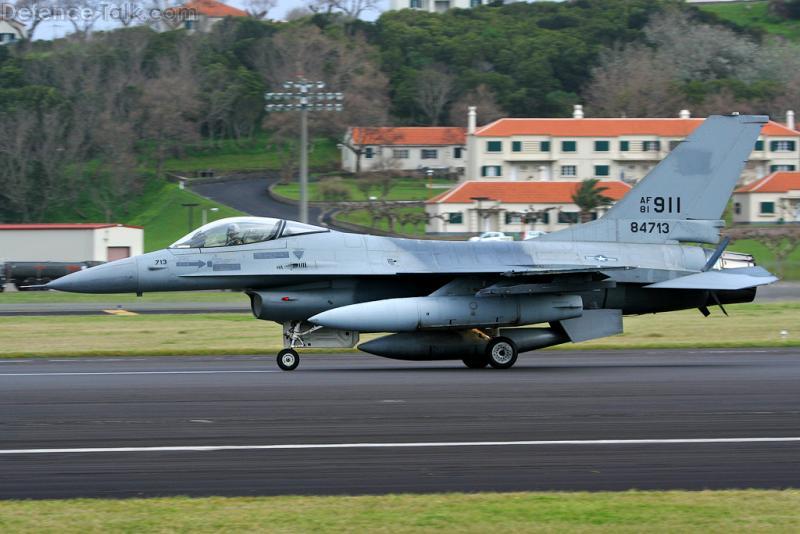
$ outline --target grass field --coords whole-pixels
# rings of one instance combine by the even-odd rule
[[[267,135],[263,134],[252,140],[237,141],[230,139],[218,141],[214,144],[199,145],[188,149],[185,157],[178,159],[170,159],[165,162],[165,170],[176,172],[191,172],[211,169],[219,172],[230,171],[265,170],[276,170],[281,168],[281,152],[286,149],[280,144],[272,143]],[[312,141],[312,148],[309,153],[309,163],[310,167],[332,167],[338,164],[339,153],[335,141],[327,138],[317,138]]]
[[[373,222],[370,213],[366,210],[355,210],[344,213],[337,213],[333,219],[373,228]],[[406,235],[416,235],[420,236],[425,235],[425,223],[421,221],[416,223],[398,224],[394,227],[396,231]],[[408,213],[419,213],[425,209],[421,207],[409,207],[405,208],[396,208],[394,211],[399,214]],[[384,231],[389,231],[389,226],[386,219],[380,219],[374,227]]]
[[[428,181],[423,178],[396,179],[394,185],[385,200],[425,200],[446,191],[446,188],[428,188]],[[381,191],[376,187],[365,196],[356,186],[357,180],[353,178],[342,179],[339,182],[350,190],[350,201],[367,201],[370,196],[381,197]],[[299,200],[299,184],[293,183],[291,184],[278,184],[272,189],[275,193],[292,199]],[[309,185],[309,200],[314,201],[324,201],[319,192],[319,181],[311,181]],[[432,183],[439,186],[456,186],[452,180],[435,179]]]
[[[188,208],[181,205],[185,203],[199,203],[194,209],[194,218],[193,225],[196,229],[201,223],[203,209],[218,208],[216,212],[208,211],[208,220],[212,221],[221,218],[242,215],[239,211],[188,191],[180,189],[177,184],[163,181],[154,181],[149,186],[142,198],[136,202],[142,208],[124,223],[144,226],[145,242],[145,252],[151,251],[166,247],[189,232],[189,225]]]
[[[181,497],[147,499],[10,501],[0,502],[0,531],[11,533],[189,532],[196,533],[229,532],[383,532],[387,533],[432,532],[482,533],[489,532],[712,532],[796,532],[800,519],[800,490],[745,491],[649,491],[564,493],[560,492],[441,494],[326,497],[294,497],[189,498]]]
[[[755,28],[771,34],[777,35],[794,40],[800,40],[800,21],[784,19],[768,13],[768,1],[746,1],[742,2],[725,2],[706,4],[697,7],[701,10],[716,14],[720,18],[731,22],[743,28]]]
[[[98,316],[0,317],[0,357],[39,357],[104,355],[264,354],[270,356],[281,347],[281,327],[276,323],[256,320],[248,314],[222,314]],[[565,344],[554,349],[606,349],[800,346],[800,303],[784,303],[732,305],[727,308],[732,317],[726,317],[714,308],[711,317],[705,319],[695,310],[625,318],[625,334],[578,344]],[[374,338],[380,334],[362,335],[362,341]]]
[[[800,279],[800,245],[781,266],[776,265],[773,254],[762,244],[755,240],[740,240],[732,243],[727,250],[752,254],[755,257],[757,264],[764,267],[783,279],[790,280],[796,280]]]

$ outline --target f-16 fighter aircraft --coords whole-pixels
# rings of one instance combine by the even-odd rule
[[[405,239],[344,233],[287,220],[246,217],[228,218],[209,223],[165,249],[76,272],[45,285],[49,288],[71,292],[106,293],[226,289],[244,290],[249,296],[254,317],[283,324],[284,348],[276,358],[281,369],[292,370],[299,365],[299,348],[354,347],[363,332],[391,334],[358,345],[360,350],[385,357],[407,360],[461,360],[469,368],[511,368],[521,352],[568,342],[578,342],[622,333],[622,316],[696,308],[707,317],[710,306],[753,301],[757,287],[777,280],[746,255],[725,252],[727,240],[720,242],[721,216],[767,116],[711,116],[600,219],[527,241],[517,242],[458,242]],[[719,244],[715,249],[703,248],[696,243]]]

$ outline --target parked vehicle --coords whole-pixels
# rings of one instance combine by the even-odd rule
[[[547,232],[534,230],[527,230],[529,231],[525,231],[522,237],[523,240],[528,240],[537,238],[547,234]]]
[[[480,236],[475,236],[470,238],[469,241],[513,241],[513,236],[506,235],[505,233],[496,231],[483,232]]]
[[[104,262],[90,261],[84,262],[7,262],[3,267],[3,283],[9,282],[15,284],[19,290],[34,290],[43,288],[29,288],[25,286],[43,285],[51,281],[71,273],[89,268]]]

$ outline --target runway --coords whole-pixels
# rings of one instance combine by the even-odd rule
[[[118,497],[172,495],[351,494],[454,491],[779,488],[800,486],[800,349],[742,349],[738,350],[554,351],[524,354],[515,368],[506,371],[465,369],[459,362],[412,363],[386,360],[366,355],[304,355],[299,370],[289,373],[277,371],[272,357],[105,358],[74,360],[0,360],[0,498]]]

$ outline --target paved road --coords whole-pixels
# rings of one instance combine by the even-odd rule
[[[348,355],[304,356],[300,369],[291,373],[276,372],[272,359],[248,357],[128,358],[59,361],[23,360],[0,362],[0,498],[24,498],[187,494],[191,495],[348,494],[464,490],[619,490],[631,488],[777,488],[800,485],[800,442],[770,439],[800,437],[800,350],[737,350],[531,353],[510,371],[468,370],[453,362],[411,363]],[[655,442],[599,443],[595,440],[644,440]],[[31,448],[68,450],[35,453]],[[553,441],[576,440],[570,443],[517,443]],[[702,441],[669,443],[665,439]],[[734,442],[707,441],[733,437]],[[175,450],[150,450],[167,445]]]
[[[271,217],[295,220],[299,220],[298,207],[275,201],[267,194],[267,190],[270,185],[278,181],[277,177],[264,176],[259,178],[245,178],[238,180],[219,182],[204,183],[192,185],[192,191],[211,199],[255,216]],[[310,205],[309,210],[309,222],[313,224],[320,224],[321,210]]]

